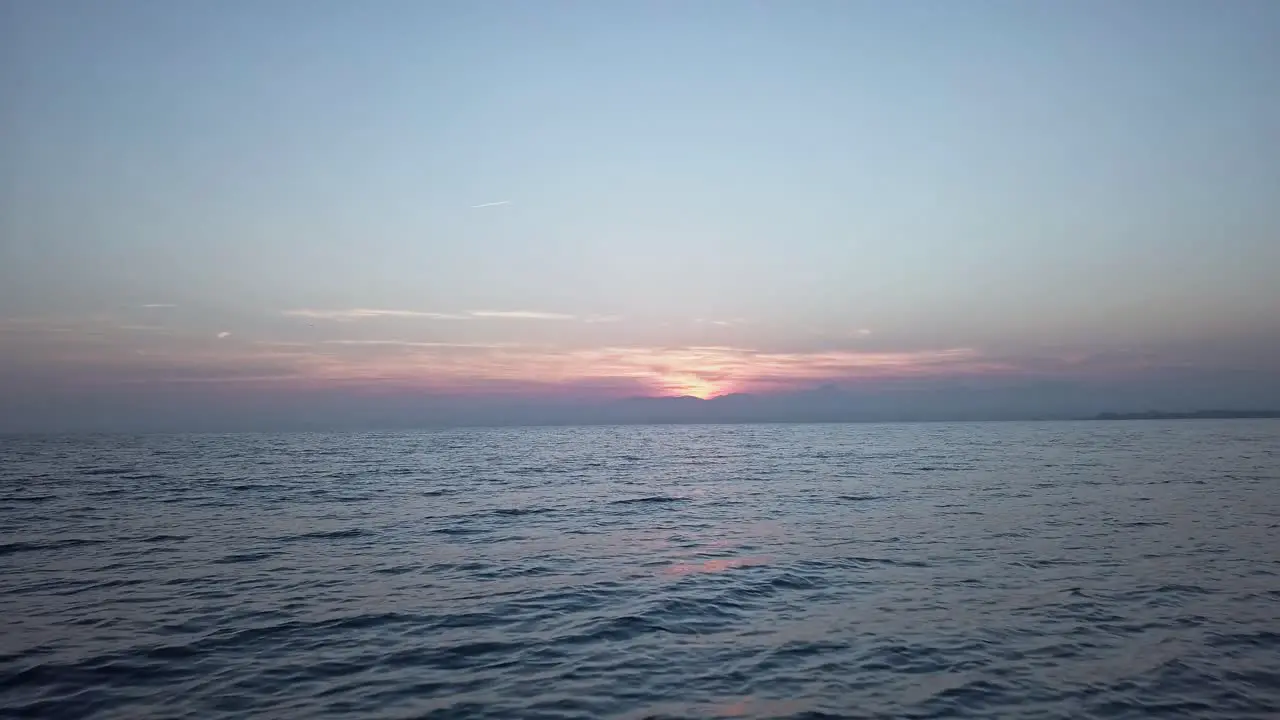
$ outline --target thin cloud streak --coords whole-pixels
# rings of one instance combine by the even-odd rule
[[[1035,352],[1014,348],[871,349],[858,347],[865,333],[846,329],[844,346],[786,348],[706,341],[674,344],[608,345],[559,344],[499,337],[438,337],[408,335],[417,328],[397,327],[399,336],[315,338],[307,342],[265,341],[201,343],[193,336],[163,332],[158,325],[110,325],[106,331],[130,329],[148,333],[145,367],[132,337],[79,330],[76,338],[34,338],[23,362],[39,356],[32,372],[111,378],[149,374],[153,377],[210,377],[209,382],[278,379],[281,388],[321,389],[340,386],[371,391],[400,389],[465,395],[475,389],[536,388],[549,397],[590,386],[602,397],[627,389],[628,394],[715,396],[734,393],[770,393],[809,388],[828,383],[840,385],[946,379],[1127,377],[1140,370],[1211,366],[1214,358],[1197,358],[1184,352],[1089,352],[1064,346],[1040,348]],[[352,318],[432,317],[445,314],[406,310],[357,308],[349,310],[293,310],[294,315]],[[453,317],[528,320],[582,320],[609,316],[577,316],[526,310],[480,310]],[[1,320],[19,327],[45,328],[29,318]],[[207,334],[224,341],[233,334],[226,330]],[[268,372],[243,372],[269,363]]]
[[[179,307],[175,304],[165,303],[149,303],[141,305],[142,308],[165,309],[170,309]]]
[[[427,348],[495,349],[502,348],[518,347],[518,344],[510,343],[466,343],[390,340],[358,340],[340,339],[338,340],[324,340],[321,344],[334,345],[357,346],[381,346]]]
[[[326,320],[347,321],[376,318],[412,318],[442,320],[464,320],[469,319],[467,315],[409,310],[356,308],[358,309],[335,310],[301,309],[282,311],[287,316]]]
[[[479,204],[470,206],[473,209],[486,208],[491,207],[502,206],[511,204],[511,201],[507,200],[502,200],[504,201],[499,201]]]
[[[730,346],[639,347],[617,346],[572,349],[520,344],[456,343],[394,339],[333,339],[310,345],[287,343],[222,346],[218,348],[180,347],[159,351],[146,369],[112,354],[86,365],[83,353],[69,348],[61,361],[101,378],[119,377],[183,378],[189,381],[235,382],[276,380],[282,388],[377,387],[464,394],[477,387],[541,388],[554,396],[556,388],[597,387],[602,396],[626,389],[626,394],[715,396],[735,392],[771,391],[811,387],[816,383],[989,375],[1019,368],[965,348],[919,352],[766,352]],[[231,337],[225,330],[216,337]]]
[[[723,327],[728,327],[739,326],[747,324],[746,320],[742,318],[722,319],[717,319],[695,318],[693,322],[697,324],[708,324]]]
[[[352,356],[318,356],[307,359],[304,373],[320,381],[393,381],[427,389],[446,390],[479,382],[501,382],[548,385],[606,381],[632,381],[653,394],[688,394],[706,397],[733,392],[808,386],[818,382],[983,374],[1008,369],[1007,365],[983,357],[974,350],[963,348],[921,352],[867,352],[773,353],[723,346],[665,348],[651,347],[608,347],[570,350],[523,346],[491,347],[445,347],[385,341],[343,343],[355,349],[362,347],[371,352]],[[376,352],[379,346],[394,343],[403,351],[390,355]]]
[[[555,321],[576,320],[578,316],[566,314],[546,312],[521,310],[509,311],[480,310],[468,312],[471,316],[479,318],[506,319],[551,320]]]
[[[336,310],[310,309],[296,309],[282,311],[286,316],[320,320],[345,321],[386,318],[437,320],[508,319],[558,321],[580,320],[578,316],[570,314],[525,310],[475,310],[462,314],[412,310],[355,308]],[[585,322],[597,323],[602,322],[615,322],[621,318],[615,316],[593,315],[581,319]]]
[[[237,341],[200,342],[193,338],[163,335],[160,343],[146,345],[143,355],[132,341],[80,336],[70,343],[53,341],[9,358],[12,378],[21,372],[34,379],[26,385],[59,388],[59,392],[95,392],[130,383],[160,386],[169,383],[207,386],[224,398],[249,387],[254,392],[314,393],[343,392],[369,398],[385,393],[431,393],[459,398],[478,397],[541,398],[554,402],[628,397],[689,395],[706,398],[735,393],[782,393],[832,384],[842,387],[891,387],[904,383],[948,381],[1070,380],[1089,382],[1144,378],[1177,367],[1179,353],[1113,352],[1100,355],[1066,347],[1043,348],[1031,355],[1016,349],[980,351],[965,347],[925,350],[869,351],[850,346],[828,350],[759,349],[731,344],[563,346],[475,341],[448,342],[407,338],[337,338],[307,342]]]

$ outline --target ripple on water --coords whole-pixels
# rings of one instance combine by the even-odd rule
[[[1280,715],[1274,543],[1280,504],[1276,475],[1260,465],[1280,440],[1280,423],[1252,422],[578,428],[329,435],[319,434],[17,440],[0,469],[0,614],[9,619],[0,648],[0,715],[19,717],[238,717],[625,718],[1010,718],[1131,717],[1260,718]]]

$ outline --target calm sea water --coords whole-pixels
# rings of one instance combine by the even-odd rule
[[[436,718],[1006,718],[1276,717],[1280,697],[1280,421],[1220,421],[500,429],[376,434],[299,434],[0,439],[0,716],[59,718],[425,717]]]

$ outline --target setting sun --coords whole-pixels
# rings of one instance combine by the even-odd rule
[[[664,389],[672,394],[680,396],[690,396],[705,400],[725,393],[721,383],[711,382],[694,374],[664,375],[661,380]]]

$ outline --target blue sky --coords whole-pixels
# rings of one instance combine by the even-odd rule
[[[604,394],[709,394],[889,376],[1070,374],[1097,377],[1154,368],[1265,373],[1280,365],[1280,102],[1280,5],[1266,0],[1229,2],[384,2],[290,1],[201,3],[13,0],[0,10],[0,370],[27,396],[135,382],[138,392],[162,392],[166,382],[275,383],[314,389],[349,382],[455,392],[494,387],[601,388]]]

